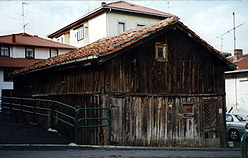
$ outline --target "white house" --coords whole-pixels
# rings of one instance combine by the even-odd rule
[[[0,56],[0,99],[3,94],[8,96],[11,95],[11,91],[13,88],[13,83],[8,78],[9,73],[21,68],[26,67],[47,58],[58,55],[63,54],[76,48],[75,47],[63,44],[31,35],[24,33],[14,34],[10,35],[0,36],[0,51],[1,49]],[[0,101],[0,112],[1,110],[1,99]]]
[[[248,120],[247,116],[248,114],[248,54],[244,55],[242,49],[235,49],[234,53],[234,57],[231,57],[230,60],[231,60],[236,64],[238,68],[234,71],[230,71],[225,73],[225,77],[226,77],[225,81],[226,91],[226,103],[227,111],[231,111],[232,113],[239,114]]]
[[[150,25],[158,22],[169,17],[176,17],[174,15],[160,11],[145,7],[125,2],[126,1],[117,1],[119,2],[114,2],[106,4],[106,3],[102,1],[101,6],[86,14],[80,18],[76,21],[62,28],[55,32],[50,34],[51,35],[47,36],[55,41],[71,45],[78,47],[81,47],[102,38],[107,37],[113,36],[121,33],[127,30],[134,28]]]

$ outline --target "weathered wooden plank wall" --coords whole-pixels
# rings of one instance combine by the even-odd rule
[[[199,98],[195,97],[129,97],[127,98],[112,98],[112,103],[110,103],[111,107],[113,110],[114,115],[112,123],[113,142],[117,144],[128,145],[155,146],[188,146],[199,147],[203,145],[202,139],[200,139],[204,133],[202,132],[201,115],[201,103]],[[193,113],[189,114],[184,114],[182,111],[182,107],[183,103],[194,103],[193,108]]]
[[[15,95],[28,97],[32,96],[53,99],[73,105],[77,107],[92,107],[96,106],[111,107],[113,111],[113,118],[112,135],[114,143],[122,145],[141,145],[164,146],[204,146],[204,141],[205,135],[202,117],[202,112],[203,100],[207,98],[217,98],[218,106],[225,110],[224,95],[224,68],[222,63],[210,52],[177,28],[161,34],[138,46],[126,51],[124,49],[122,54],[100,65],[95,65],[91,66],[60,70],[56,69],[47,71],[43,71],[20,77],[15,80]],[[107,131],[103,128],[92,129],[87,128],[80,131],[80,143],[85,144],[107,144]],[[155,42],[167,42],[169,53],[168,62],[159,62],[155,60]],[[223,145],[225,143],[224,132],[224,115],[217,115],[219,123],[219,128],[216,135],[220,137]],[[182,105],[186,103],[192,103],[194,108],[192,114],[186,115],[182,113]],[[71,128],[61,124],[57,124],[63,134],[73,137]],[[93,111],[82,115],[85,117],[92,117],[106,114]]]

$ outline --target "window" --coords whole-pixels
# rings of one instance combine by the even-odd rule
[[[157,42],[155,46],[156,51],[155,49],[156,55],[155,56],[156,60],[161,61],[167,61],[168,59],[168,49],[167,44],[164,44]]]
[[[32,58],[30,59],[34,58],[34,48],[27,47],[25,51],[25,54],[26,58]]]
[[[146,24],[138,23],[136,24],[137,28],[140,28],[146,26]]]
[[[63,38],[62,36],[60,40],[61,42],[62,44],[63,42]]]
[[[50,57],[58,56],[58,49],[50,49]]]
[[[5,46],[1,46],[1,56],[10,56],[9,52],[9,48]]]
[[[126,23],[123,21],[118,21],[118,34],[120,34],[126,31]]]
[[[79,41],[83,39],[84,39],[84,27],[79,27],[81,28],[77,29],[77,40]]]
[[[183,104],[183,113],[193,113],[193,104]]]

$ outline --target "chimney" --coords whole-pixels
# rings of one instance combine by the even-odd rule
[[[11,42],[14,43],[16,42],[16,39],[15,34],[11,34]]]
[[[101,5],[102,6],[106,5],[106,2],[102,2]]]
[[[243,58],[243,50],[241,49],[235,49],[234,52],[234,58],[233,62],[237,62],[238,61],[242,58]]]

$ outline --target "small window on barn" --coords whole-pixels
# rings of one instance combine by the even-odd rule
[[[167,61],[168,59],[168,48],[167,44],[165,44],[157,42],[155,46],[155,50],[156,54],[155,57],[157,61]]]
[[[186,114],[193,113],[193,104],[183,104],[183,113]]]

